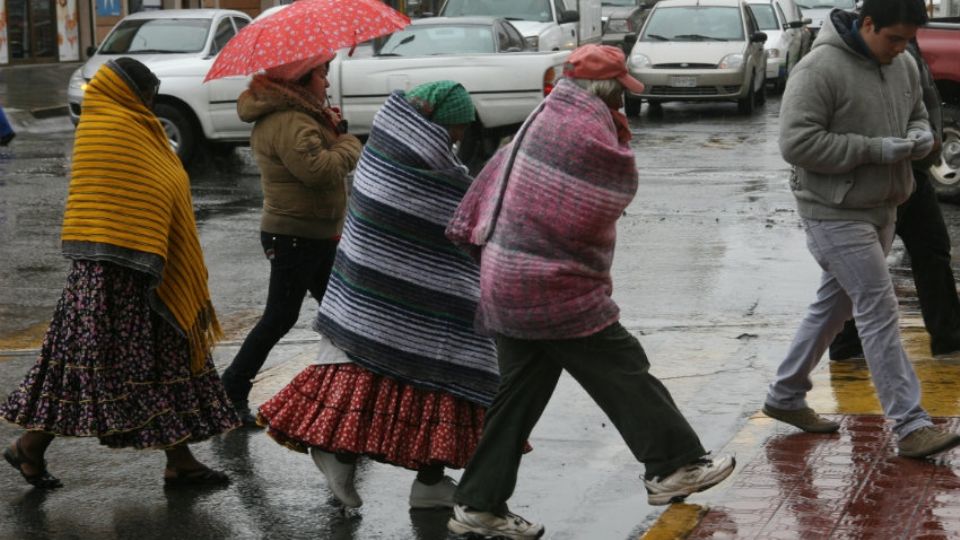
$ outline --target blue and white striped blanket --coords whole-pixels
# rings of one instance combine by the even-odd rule
[[[353,361],[367,369],[419,387],[445,391],[463,399],[489,407],[499,382],[494,341],[474,332],[475,309],[479,296],[479,269],[473,261],[444,237],[446,227],[472,180],[451,150],[446,130],[428,121],[407,103],[401,92],[392,94],[374,119],[371,132],[356,169],[345,225],[329,284],[314,326]]]

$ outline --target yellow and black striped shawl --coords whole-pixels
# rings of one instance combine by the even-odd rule
[[[144,104],[120,68],[111,62],[101,67],[85,91],[82,114],[76,135],[69,192],[65,211],[62,234],[64,252],[68,257],[107,260],[150,274],[154,279],[150,301],[155,310],[184,333],[191,345],[192,367],[195,372],[201,370],[213,345],[222,335],[209,295],[206,270],[195,223],[188,176],[170,145],[160,122]]]

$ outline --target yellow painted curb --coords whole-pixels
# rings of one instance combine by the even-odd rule
[[[640,540],[674,540],[686,538],[699,524],[703,517],[707,512],[708,508],[700,505],[677,503],[670,506],[660,517],[651,529],[644,533]]]

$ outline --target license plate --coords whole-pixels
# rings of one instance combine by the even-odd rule
[[[688,88],[697,87],[697,78],[692,76],[674,76],[670,78],[670,86],[675,87]]]

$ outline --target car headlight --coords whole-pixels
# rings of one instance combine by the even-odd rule
[[[68,87],[68,91],[81,91],[85,90],[86,84],[82,76],[82,68],[78,68],[78,69],[74,71],[69,80]]]
[[[523,38],[528,47],[533,50],[539,50],[539,36],[529,36]]]
[[[629,67],[634,70],[638,70],[650,67],[652,64],[650,59],[646,55],[639,53],[632,53],[629,60]]]
[[[726,55],[721,61],[718,66],[719,69],[736,69],[740,68],[743,64],[744,58],[743,54],[737,53]]]
[[[771,48],[766,50],[766,55],[768,59],[775,59],[780,58],[781,54],[780,50],[775,48]]]
[[[607,26],[607,31],[614,33],[626,33],[631,31],[629,23],[627,19],[609,19]]]

